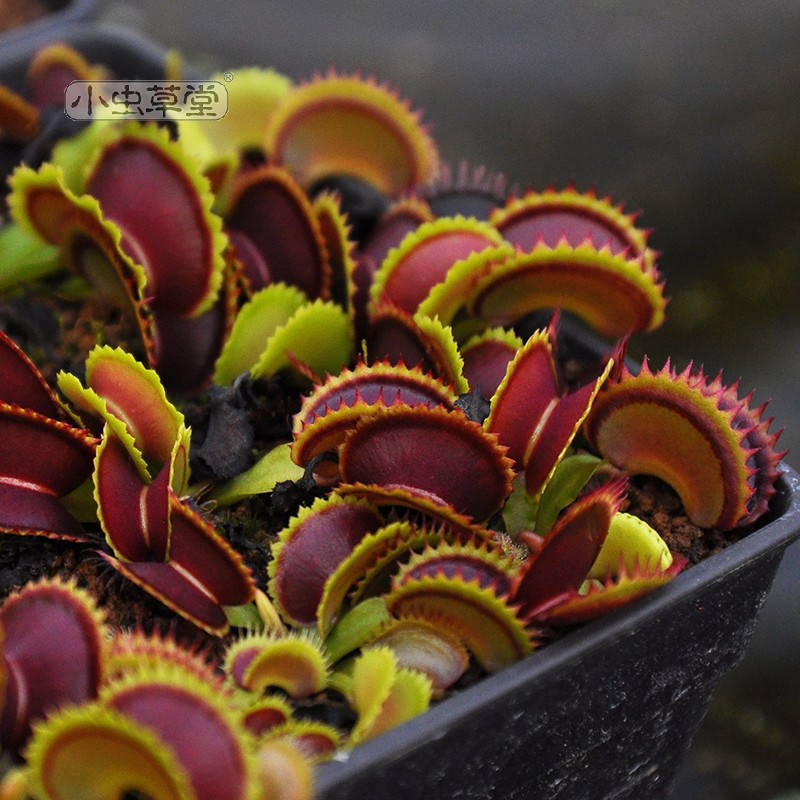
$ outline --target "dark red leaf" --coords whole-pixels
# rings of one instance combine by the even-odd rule
[[[86,536],[82,527],[55,496],[22,486],[11,485],[0,480],[0,531],[7,533],[42,536],[73,541],[86,541]]]
[[[127,561],[164,560],[163,551],[157,556],[151,551],[148,536],[143,529],[142,509],[147,487],[121,441],[108,433],[98,450],[95,477],[95,483],[101,523],[107,538],[116,555]],[[149,519],[155,516],[153,506],[158,495],[157,489],[151,502],[146,505]]]
[[[122,247],[131,258],[145,268],[148,276],[148,290],[153,310],[181,316],[191,315],[207,299],[215,270],[214,236],[207,222],[202,200],[187,174],[152,141],[138,137],[123,136],[105,148],[87,183],[87,192],[99,199],[104,217],[116,223],[123,230]]]
[[[389,408],[378,416],[364,420],[349,434],[341,452],[340,465],[342,480],[346,483],[376,484],[386,488],[405,488],[425,495],[479,521],[486,520],[499,509],[510,492],[512,472],[503,448],[476,423],[469,421],[461,412],[449,412],[444,408],[404,407]]]
[[[54,419],[63,419],[63,413],[56,399],[36,367],[17,345],[5,334],[0,331],[0,402],[17,405]]]
[[[75,489],[91,475],[95,441],[86,432],[37,413],[0,403],[0,482],[27,487],[43,493],[61,497]]]
[[[242,562],[241,558],[219,534],[194,511],[170,492],[171,532],[169,552],[169,562],[190,578],[221,605],[235,606],[242,605],[253,599],[255,586],[251,574]]]
[[[521,604],[523,613],[529,617],[535,616],[541,610],[566,594],[577,590],[585,579],[605,540],[612,517],[619,507],[627,487],[627,480],[622,478],[605,485],[579,499],[568,508],[547,535],[539,552],[530,556],[521,569],[512,596],[514,601]]]
[[[231,230],[245,235],[259,253],[273,281],[281,281],[298,287],[310,298],[326,297],[330,288],[330,268],[321,230],[310,203],[304,192],[284,169],[272,166],[263,166],[241,175],[234,189],[230,210],[226,216],[227,225]]]
[[[191,621],[199,627],[215,635],[222,635],[228,630],[228,623],[223,609],[213,598],[204,592],[190,579],[170,563],[158,562],[122,562],[104,553],[99,554],[116,570],[177,613]]]
[[[0,728],[0,735],[4,748],[17,750],[29,736],[31,723],[44,717],[56,707],[84,703],[95,697],[102,675],[102,635],[100,625],[85,599],[73,594],[69,585],[42,584],[28,586],[7,600],[0,610],[0,624],[4,637],[2,655],[5,659],[9,678]]]
[[[317,620],[316,612],[327,580],[363,537],[381,526],[381,515],[373,508],[363,503],[320,501],[294,521],[281,536],[274,550],[274,559],[270,571],[272,578],[270,590],[285,615],[301,625],[315,625]]]

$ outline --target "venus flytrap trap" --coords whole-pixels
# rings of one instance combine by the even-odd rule
[[[583,622],[620,608],[670,582],[689,560],[635,513],[630,490],[639,475],[654,475],[675,491],[698,532],[745,534],[768,509],[780,472],[770,420],[733,386],[693,368],[632,371],[623,364],[628,337],[662,325],[667,300],[648,232],[609,199],[571,187],[508,196],[501,175],[444,165],[422,116],[392,90],[370,78],[331,72],[297,84],[269,70],[248,69],[231,84],[229,114],[219,126],[94,123],[54,148],[51,161],[36,168],[19,165],[9,180],[8,218],[0,235],[18,244],[0,253],[0,285],[11,303],[24,296],[45,307],[66,337],[68,304],[93,319],[124,318],[122,332],[95,327],[91,342],[36,365],[13,340],[14,326],[0,336],[0,531],[31,552],[43,537],[71,549],[75,578],[52,577],[18,589],[1,609],[0,730],[14,766],[4,788],[48,799],[136,791],[153,798],[307,798],[312,793],[313,767],[412,718],[477,677],[502,670]],[[607,339],[606,353],[568,362],[560,354],[566,313]],[[26,101],[0,94],[4,130],[16,136]],[[61,677],[43,669],[67,648],[74,668]],[[550,322],[528,336],[524,323],[535,312],[549,314]],[[45,369],[58,383],[59,399],[39,371]],[[102,594],[108,621],[88,589]],[[91,752],[91,769],[74,769]]]
[[[690,365],[680,375],[668,365],[653,375],[646,361],[636,377],[624,370],[617,381],[602,394],[592,412],[586,427],[587,436],[597,449],[620,467],[633,474],[643,472],[661,477],[677,491],[691,520],[704,527],[716,527],[726,530],[749,523],[764,513],[774,492],[778,458],[773,450],[779,434],[769,433],[770,420],[762,419],[764,408],[750,409],[750,398],[737,398],[736,387],[724,387],[719,376],[710,382],[701,369],[693,373]],[[613,431],[617,424],[622,425],[632,444],[624,444]],[[656,428],[652,422],[652,406],[657,407],[661,422]]]
[[[79,488],[89,477],[97,441],[89,432],[76,427],[67,421],[67,415],[35,367],[15,344],[4,334],[0,334],[0,362],[3,374],[3,387],[0,391],[0,426],[2,430],[2,479],[0,485],[3,500],[0,515],[0,531],[22,535],[34,535],[80,541],[86,537],[79,523],[59,500]]]

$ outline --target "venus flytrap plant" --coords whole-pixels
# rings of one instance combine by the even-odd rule
[[[370,364],[384,359],[395,365],[413,364],[435,375],[452,386],[459,395],[466,392],[469,387],[464,375],[464,362],[450,327],[442,324],[438,317],[429,317],[419,313],[411,315],[390,303],[383,303],[370,314],[369,326],[363,341],[365,354]]]
[[[26,239],[0,260],[0,288],[23,292],[70,278],[89,309],[98,296],[118,310],[135,334],[126,347],[90,347],[77,370],[58,373],[61,403],[17,344],[0,335],[0,530],[81,542],[79,554],[111,567],[198,631],[194,643],[175,633],[88,626],[103,647],[70,637],[78,662],[101,663],[79,696],[29,669],[33,652],[46,664],[55,656],[49,641],[21,633],[40,611],[15,598],[3,606],[2,730],[20,756],[18,773],[37,799],[110,787],[163,798],[310,796],[314,764],[406,721],[461,685],[465,675],[496,672],[535,651],[566,628],[619,608],[671,581],[688,563],[652,527],[627,511],[630,482],[650,473],[674,488],[697,528],[746,529],[767,510],[779,474],[776,433],[748,395],[692,369],[632,372],[623,365],[628,337],[662,325],[667,300],[649,235],[619,204],[573,187],[508,195],[500,175],[442,164],[426,124],[393,90],[371,79],[331,72],[297,84],[270,71],[250,70],[237,76],[229,115],[220,129],[95,123],[54,149],[53,163],[17,169],[11,179],[9,236]],[[566,368],[559,354],[561,312],[573,314],[608,341],[608,356]],[[51,593],[58,609],[85,608],[84,591],[62,583],[19,591],[22,598]],[[27,108],[0,94],[0,120],[23,119]],[[91,771],[78,775],[66,763],[92,750],[100,753]],[[550,324],[523,337],[523,319],[552,310]],[[39,705],[24,707],[22,681],[39,691]],[[78,505],[72,494],[92,480],[93,500]],[[198,758],[194,730],[209,748]]]
[[[373,280],[371,291],[371,299],[374,304],[389,302],[408,312],[416,310],[434,286],[441,282],[455,263],[477,252],[502,245],[503,239],[498,230],[487,223],[464,217],[454,217],[423,224],[413,232],[405,236],[397,247],[390,250]]]
[[[237,687],[255,694],[261,694],[266,687],[278,687],[291,698],[303,698],[321,692],[327,684],[328,664],[319,642],[309,635],[287,633],[279,636],[251,635],[241,638],[227,651],[225,670]]]
[[[234,712],[220,693],[191,674],[174,667],[160,665],[156,669],[146,670],[109,682],[103,687],[96,703],[65,711],[49,720],[43,732],[34,739],[28,758],[34,792],[66,798],[87,786],[99,791],[112,784],[119,792],[133,786],[154,797],[248,798],[257,796],[253,745],[237,723]],[[80,775],[68,765],[81,755],[88,766]]]
[[[541,493],[579,430],[597,393],[605,381],[613,365],[613,360],[609,359],[599,377],[568,393],[561,385],[554,354],[556,343],[557,321],[554,317],[549,330],[536,333],[518,351],[506,369],[505,375],[491,399],[490,412],[484,424],[487,430],[496,434],[500,442],[508,448],[508,452],[520,471],[524,470],[527,493],[535,497]]]
[[[278,744],[288,744],[294,747],[305,759],[306,763],[317,764],[322,763],[330,759],[342,746],[342,738],[338,731],[327,724],[310,720],[294,719],[282,725],[273,727],[266,736],[262,737],[262,748]]]
[[[110,288],[111,297],[133,314],[150,364],[169,376],[171,390],[192,391],[205,384],[229,322],[231,286],[225,280],[227,240],[222,232],[222,220],[210,211],[212,200],[206,180],[175,143],[171,143],[165,130],[139,125],[104,130],[102,141],[93,143],[93,160],[79,195],[67,188],[60,168],[46,164],[37,173],[21,166],[13,178],[10,205],[16,222],[61,249],[63,262],[94,285]],[[153,205],[147,219],[117,198],[138,193],[143,199],[152,184],[160,185],[165,207],[182,209],[183,219],[178,223],[183,235],[170,246],[158,246],[172,240],[159,226],[168,218]],[[182,354],[191,356],[193,374],[187,363],[181,370],[176,348],[192,348]],[[128,186],[113,185],[115,174],[134,176]],[[177,271],[170,264],[180,264]]]
[[[307,195],[287,170],[281,167],[266,165],[239,173],[233,183],[230,198],[224,212],[227,227],[245,264],[245,274],[253,291],[260,289],[272,282],[290,282],[303,292],[308,299],[327,298],[330,292],[331,268],[321,224]]]
[[[293,88],[271,116],[263,141],[264,150],[277,162],[286,166],[306,189],[322,179],[343,174],[361,179],[388,196],[395,196],[431,181],[437,172],[439,158],[436,144],[422,121],[420,112],[411,110],[410,105],[384,84],[358,75],[342,75],[332,70]],[[368,149],[361,146],[367,140],[371,145]]]
[[[127,446],[107,427],[97,455],[95,473],[95,492],[100,523],[113,554],[101,553],[101,557],[124,576],[202,629],[221,636],[229,629],[224,606],[242,606],[254,598],[253,578],[239,556],[189,504],[179,499],[169,485],[171,474],[170,466],[166,465],[151,483],[143,482],[128,454],[131,443]]]
[[[87,539],[58,498],[82,481],[81,460],[94,459],[94,494],[97,518],[113,555],[99,553],[111,566],[202,628],[224,634],[228,627],[223,606],[241,606],[253,600],[253,581],[238,555],[179,495],[188,487],[189,431],[183,423],[183,416],[169,403],[155,373],[123,352],[101,347],[88,355],[86,374],[90,388],[84,389],[74,376],[61,374],[60,385],[84,415],[99,420],[99,445],[89,434],[30,409],[8,404],[7,446],[16,446],[3,461],[7,468],[16,465],[15,474],[6,478],[8,501],[5,526],[9,532],[30,533],[63,539]],[[9,398],[55,413],[63,413],[36,369],[4,335],[2,342],[6,371],[10,379]],[[52,462],[39,460],[39,452],[49,452]],[[32,492],[45,496],[32,503]],[[58,476],[57,482],[48,481],[48,475]]]
[[[399,618],[391,617],[371,641],[369,645],[386,647],[393,653],[399,665],[424,674],[430,681],[432,699],[441,699],[448,688],[454,685],[466,672],[469,666],[470,656],[460,637],[438,624],[438,618],[428,619],[408,615]]]

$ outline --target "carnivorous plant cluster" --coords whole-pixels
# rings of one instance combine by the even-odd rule
[[[5,797],[117,796],[129,790],[154,798],[308,797],[313,787],[312,765],[421,713],[470,674],[494,672],[524,657],[566,629],[632,602],[673,579],[688,563],[647,522],[627,511],[630,482],[651,474],[672,488],[697,530],[743,531],[767,511],[780,472],[771,422],[749,396],[694,367],[635,368],[624,360],[628,338],[660,327],[665,315],[664,285],[647,232],[612,200],[574,188],[509,193],[502,178],[485,170],[445,165],[422,117],[384,83],[331,71],[297,83],[270,70],[248,69],[229,84],[229,116],[219,122],[94,122],[56,143],[44,164],[16,166],[8,181],[8,214],[0,233],[0,287],[7,304],[38,303],[50,308],[61,343],[24,350],[24,326],[7,313],[0,336],[0,529],[6,542],[55,542],[95,568],[109,590],[122,585],[183,621],[169,628],[115,607],[114,624],[79,575],[65,568],[15,589],[0,610],[0,715]],[[31,70],[30,100],[1,89],[0,133],[33,146],[42,134],[41,115],[69,80],[102,73],[63,45],[42,51]],[[566,316],[599,335],[606,348],[564,356]]]

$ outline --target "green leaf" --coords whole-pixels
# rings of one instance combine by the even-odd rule
[[[610,527],[602,548],[589,573],[589,577],[603,581],[610,575],[617,576],[623,565],[628,575],[635,575],[637,571],[667,571],[673,563],[673,557],[667,544],[655,530],[643,520],[631,514],[619,512],[612,518]]]
[[[223,609],[230,626],[257,632],[263,631],[265,626],[254,601],[244,605],[238,606],[224,606]]]
[[[317,300],[298,309],[286,323],[277,329],[267,342],[258,361],[251,369],[251,374],[254,379],[271,376],[283,369],[299,362],[321,378],[327,373],[337,374],[351,358],[354,345],[354,337],[349,317],[343,309],[334,303]]]
[[[359,717],[351,732],[348,743],[350,747],[381,734],[424,712],[429,706],[432,694],[431,682],[425,675],[414,670],[398,667],[396,656],[389,648],[377,647],[363,652],[355,661],[352,672],[352,686],[348,700]]]
[[[39,237],[23,229],[16,223],[10,222],[4,226],[0,226],[0,291],[6,291],[19,287],[19,284],[36,280],[60,270],[61,266],[58,247],[46,243]]]
[[[338,665],[331,673],[328,680],[328,689],[336,692],[347,698],[351,697],[353,687],[352,672],[355,661],[355,657],[350,657]]]
[[[94,484],[90,477],[74,490],[60,499],[61,503],[65,506],[72,516],[82,523],[98,522],[97,505],[94,495]]]
[[[86,177],[86,170],[98,148],[102,146],[108,138],[109,131],[113,129],[113,121],[97,120],[87,126],[77,135],[61,139],[55,144],[49,161],[62,168],[65,185],[74,193],[81,194],[85,191]]]
[[[502,513],[506,531],[510,536],[515,537],[522,531],[534,529],[536,514],[536,504],[534,499],[526,492],[525,473],[521,473],[513,480],[513,489],[505,504]]]
[[[258,363],[267,343],[275,333],[291,319],[293,314],[306,303],[306,296],[299,288],[276,282],[257,292],[238,314],[230,335],[215,366],[214,382],[221,385],[229,385],[240,374],[245,372]]]
[[[554,524],[560,512],[574,501],[599,466],[603,463],[602,459],[589,454],[576,454],[562,460],[542,493],[535,515],[535,523],[534,530],[541,535],[546,535]]]
[[[279,482],[300,480],[305,471],[291,461],[291,444],[281,444],[269,451],[252,467],[210,492],[209,497],[221,506],[228,506],[254,495],[271,492]]]
[[[359,603],[337,621],[325,641],[325,649],[331,663],[335,663],[373,638],[378,631],[391,619],[384,599],[380,597],[373,597]]]

